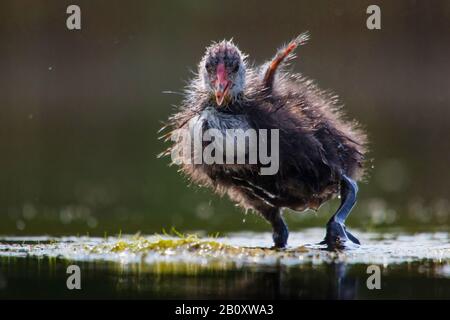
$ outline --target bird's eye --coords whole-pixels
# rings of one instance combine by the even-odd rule
[[[237,63],[233,65],[232,70],[233,72],[237,72],[239,69],[239,64]]]

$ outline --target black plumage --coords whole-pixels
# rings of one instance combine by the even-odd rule
[[[366,136],[356,123],[345,120],[336,97],[319,89],[312,81],[286,70],[286,62],[293,58],[293,50],[307,40],[307,35],[303,34],[279,50],[273,59],[259,67],[247,66],[246,57],[230,40],[215,43],[208,47],[199,67],[199,74],[188,86],[183,103],[175,114],[171,116],[166,127],[172,130],[165,136],[173,138],[178,129],[186,128],[191,133],[193,127],[199,126],[202,131],[213,127],[222,131],[228,128],[279,129],[279,171],[273,175],[260,175],[261,163],[251,164],[195,164],[181,163],[180,168],[194,183],[211,188],[220,195],[227,194],[230,199],[246,209],[252,209],[259,213],[273,225],[275,246],[282,247],[286,245],[288,232],[281,214],[281,208],[289,208],[298,211],[317,208],[326,201],[339,194],[343,196],[341,208],[328,222],[325,243],[333,247],[350,242],[359,244],[358,240],[345,229],[344,222],[356,199],[356,182],[364,176],[364,158],[367,143]],[[165,155],[180,147],[184,142],[177,140],[168,148]],[[185,154],[180,157],[190,158],[193,154]]]

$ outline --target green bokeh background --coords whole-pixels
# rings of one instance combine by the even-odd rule
[[[157,131],[181,97],[175,94],[163,94],[167,90],[179,92],[191,76],[207,45],[213,40],[233,38],[242,50],[250,55],[250,60],[260,64],[270,57],[278,46],[303,31],[310,30],[311,42],[300,49],[294,70],[316,80],[323,89],[331,89],[340,96],[349,116],[363,123],[370,137],[372,165],[368,182],[361,185],[359,205],[348,222],[351,226],[368,229],[390,226],[410,229],[431,228],[448,229],[449,218],[450,142],[450,1],[379,1],[382,13],[382,30],[371,31],[366,28],[366,8],[372,1],[52,1],[1,1],[0,10],[0,234],[82,234],[151,233],[174,227],[182,231],[199,230],[209,233],[245,230],[269,230],[265,222],[251,214],[245,216],[226,199],[220,199],[206,190],[190,187],[174,168],[168,168],[169,159],[157,159],[156,155],[164,149],[164,144],[157,140]],[[339,203],[335,200],[321,208],[318,213],[288,214],[288,221],[292,230],[307,226],[322,226]],[[82,31],[68,31],[65,25],[68,4],[79,4],[82,12]]]

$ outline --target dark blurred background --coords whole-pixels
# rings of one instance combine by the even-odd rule
[[[210,41],[232,37],[251,60],[260,63],[272,56],[276,48],[299,33],[309,29],[312,41],[301,49],[293,69],[315,80],[324,89],[331,89],[340,96],[348,115],[364,124],[371,141],[370,178],[360,188],[360,201],[349,222],[351,226],[367,229],[391,226],[409,229],[432,228],[448,229],[449,221],[450,139],[450,1],[110,1],[8,1],[0,2],[0,234],[114,234],[120,232],[158,232],[173,226],[182,231],[203,230],[208,233],[244,230],[268,230],[268,225],[253,214],[244,215],[226,199],[220,199],[206,190],[189,187],[173,168],[168,167],[169,159],[157,159],[156,155],[164,149],[164,144],[157,140],[157,131],[182,97],[162,91],[181,91]],[[306,226],[322,226],[339,203],[335,200],[321,208],[318,213],[288,214],[292,230]],[[82,15],[82,31],[69,31],[66,27],[66,9],[69,4],[79,4]],[[381,6],[382,29],[373,31],[366,29],[366,9],[371,3]]]

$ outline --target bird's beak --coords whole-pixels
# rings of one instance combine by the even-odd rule
[[[216,102],[218,106],[221,106],[223,102],[228,95],[229,91],[230,82],[228,79],[227,74],[224,63],[220,63],[217,67],[216,76],[217,76],[215,88],[215,92]]]

